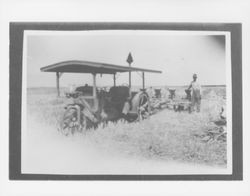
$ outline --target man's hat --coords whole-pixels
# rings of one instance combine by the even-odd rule
[[[193,74],[193,77],[196,78],[197,78],[197,74]]]

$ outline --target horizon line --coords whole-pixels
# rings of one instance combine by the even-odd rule
[[[150,85],[146,87],[160,87],[158,86],[167,87],[179,87],[190,86],[188,85]],[[212,85],[208,84],[210,85],[200,85],[203,87],[225,87],[228,85],[224,84],[218,84]],[[32,88],[55,88],[57,87],[49,86],[30,86],[32,87],[27,87],[27,89]],[[114,85],[106,85],[104,86],[99,86],[102,87],[109,87]],[[68,86],[62,86],[59,88],[68,88]],[[140,87],[140,85],[132,85],[133,88],[133,86],[136,87]],[[119,86],[123,86],[121,85],[116,85]],[[78,86],[77,84],[76,86]],[[81,86],[80,84],[79,86]]]

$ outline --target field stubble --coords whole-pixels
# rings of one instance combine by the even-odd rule
[[[116,155],[134,157],[145,159],[162,160],[172,160],[184,162],[205,164],[209,165],[226,166],[227,161],[226,142],[217,141],[209,142],[204,142],[195,136],[195,134],[204,132],[211,127],[211,121],[216,120],[222,106],[225,106],[225,88],[206,88],[203,92],[201,112],[189,114],[186,112],[176,112],[166,109],[161,111],[147,119],[141,122],[127,123],[123,121],[119,121],[115,123],[110,123],[106,126],[101,125],[95,130],[90,129],[84,132],[84,137],[90,141],[101,150]],[[44,90],[37,92],[30,90],[27,97],[27,109],[28,115],[30,115],[40,123],[46,125],[56,128],[62,115],[64,110],[65,98],[56,98],[55,93]],[[77,137],[77,135],[69,137]]]

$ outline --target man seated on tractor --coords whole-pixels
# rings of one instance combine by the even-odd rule
[[[130,97],[128,97],[125,102],[122,110],[122,113],[125,117],[127,115],[130,110],[131,106],[131,102]]]

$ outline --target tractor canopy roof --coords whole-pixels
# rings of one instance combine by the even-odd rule
[[[111,64],[95,62],[85,61],[73,60],[69,60],[71,61],[65,61],[49,65],[41,68],[40,70],[44,72],[61,72],[80,73],[87,73],[106,74],[114,74],[117,72],[130,72],[128,71],[134,72],[132,71],[139,72],[147,72],[158,73],[162,73],[161,71],[148,69],[139,68],[135,67],[123,66]]]

